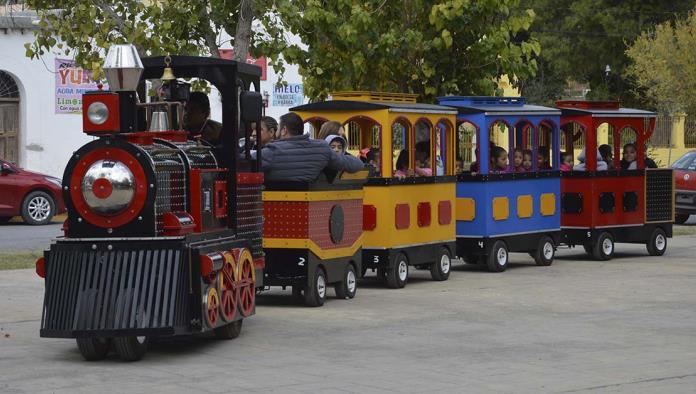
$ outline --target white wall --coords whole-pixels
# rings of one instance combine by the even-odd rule
[[[33,41],[33,33],[29,31],[23,32],[8,29],[7,34],[1,33],[0,38],[0,69],[12,75],[17,82],[20,92],[19,163],[21,167],[55,176],[62,177],[64,168],[72,153],[92,138],[82,133],[82,115],[68,114],[55,114],[55,95],[54,56],[49,54],[43,56],[43,60],[32,60],[24,56],[25,51],[24,43]]]

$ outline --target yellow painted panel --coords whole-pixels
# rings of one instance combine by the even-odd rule
[[[263,238],[263,248],[297,249],[308,249],[318,257],[321,259],[327,259],[353,256],[362,245],[364,237],[364,235],[361,235],[354,244],[348,247],[329,249],[323,249],[313,241],[308,239],[291,239],[269,238]]]
[[[475,212],[476,208],[476,203],[474,199],[470,198],[457,198],[456,203],[456,219],[464,221],[474,221],[476,214]]]
[[[342,200],[361,199],[364,193],[363,190],[340,190],[336,191],[321,191],[309,192],[287,191],[263,191],[263,201],[323,201]]]
[[[509,218],[509,199],[506,197],[494,197],[493,200],[493,217],[495,221],[505,220]]]
[[[556,210],[556,199],[555,194],[551,193],[545,193],[540,196],[540,209],[541,215],[546,216],[551,216],[555,214]]]
[[[418,203],[429,202],[432,207],[437,207],[440,201],[450,201],[451,206],[455,206],[455,182],[449,183],[393,185],[385,186],[365,186],[364,204],[376,206],[377,214],[377,220],[378,226],[373,230],[364,232],[364,248],[391,248],[419,244],[455,240],[455,220],[451,220],[449,224],[440,226],[437,215],[437,209],[432,210],[434,214],[430,227],[420,227],[415,224]],[[410,206],[411,225],[408,229],[396,230],[394,225],[395,221],[395,204],[406,204]]]
[[[533,213],[533,197],[530,195],[521,195],[517,197],[517,214],[518,218],[527,218],[532,217]]]

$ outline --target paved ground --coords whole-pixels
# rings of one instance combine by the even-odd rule
[[[13,222],[4,224],[0,224],[0,252],[31,250],[40,250],[46,248],[50,245],[51,239],[62,235],[62,224],[63,220],[54,220],[52,224],[40,226],[33,226],[24,224],[20,222]]]
[[[693,392],[696,385],[696,237],[681,237],[671,240],[668,257],[649,258],[641,246],[619,245],[617,258],[610,262],[587,261],[578,250],[560,250],[560,257],[550,268],[515,263],[504,274],[489,274],[458,267],[448,282],[432,283],[423,270],[402,290],[383,289],[373,280],[362,281],[357,298],[351,301],[330,299],[323,308],[312,309],[290,304],[288,295],[278,291],[259,300],[258,314],[245,322],[243,334],[234,341],[193,338],[154,344],[145,359],[137,363],[123,363],[114,355],[99,363],[83,362],[73,341],[38,338],[42,283],[31,270],[0,272],[0,393],[31,392],[234,392],[360,392]],[[512,262],[528,262],[528,257],[516,254]]]

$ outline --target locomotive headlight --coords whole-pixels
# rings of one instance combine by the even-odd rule
[[[85,174],[82,182],[81,189],[84,200],[89,207],[96,212],[105,215],[116,215],[128,208],[132,202],[135,192],[135,180],[132,172],[125,164],[119,161],[100,160],[92,164]]]
[[[89,105],[87,112],[87,116],[90,121],[91,122],[96,125],[100,125],[106,122],[109,115],[109,111],[107,106],[102,102],[98,101]]]

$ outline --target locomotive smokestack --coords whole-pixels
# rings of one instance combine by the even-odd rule
[[[143,66],[140,58],[134,45],[130,44],[121,44],[119,45],[112,45],[109,49],[103,67],[109,86],[110,91],[136,91],[143,70]]]

